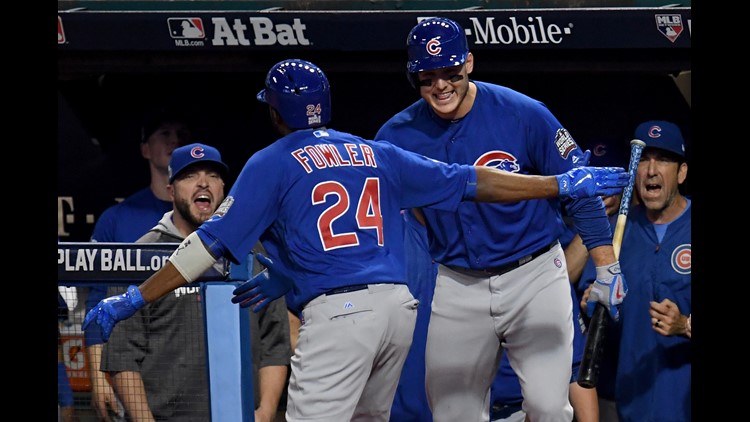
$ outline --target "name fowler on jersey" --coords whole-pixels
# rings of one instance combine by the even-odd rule
[[[340,151],[335,144],[323,144],[307,145],[291,152],[291,155],[297,160],[307,173],[313,172],[313,166],[317,169],[322,169],[346,166],[365,166],[377,168],[377,163],[374,152],[371,147],[365,144],[356,144],[346,143],[342,145],[345,151]]]

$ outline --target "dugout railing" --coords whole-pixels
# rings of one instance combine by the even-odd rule
[[[227,264],[224,275],[210,270],[198,280],[181,289],[198,289],[202,303],[205,332],[194,330],[180,330],[192,338],[184,339],[185,345],[200,341],[205,342],[208,389],[207,393],[212,421],[231,422],[254,422],[254,405],[252,359],[250,343],[249,310],[231,303],[232,291],[252,273],[253,260],[249,256],[239,265]],[[83,415],[88,411],[91,386],[89,380],[90,367],[87,356],[85,340],[81,327],[85,312],[86,288],[93,286],[123,287],[133,284],[138,285],[163,266],[178,244],[162,243],[89,243],[62,242],[58,244],[58,287],[63,286],[62,290],[72,308],[67,320],[60,323],[61,337],[65,367],[77,398],[76,410]],[[194,319],[184,324],[195,323]],[[80,421],[88,420],[83,416]]]

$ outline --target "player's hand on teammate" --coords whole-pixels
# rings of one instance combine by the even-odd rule
[[[102,300],[93,308],[86,315],[81,329],[86,330],[90,324],[95,323],[100,327],[102,338],[105,342],[109,339],[111,333],[116,323],[130,317],[139,309],[143,307],[146,303],[142,296],[138,287],[131,284],[126,292],[120,295],[109,297]]]
[[[619,320],[619,306],[627,294],[628,288],[625,280],[620,270],[620,265],[618,261],[608,265],[596,267],[596,279],[589,288],[588,297],[586,301],[586,311],[588,316],[592,317],[597,303],[600,303],[606,307],[614,321]]]
[[[257,252],[256,257],[260,263],[267,268],[258,274],[238,287],[233,291],[234,297],[231,299],[232,303],[237,303],[242,307],[252,307],[253,312],[258,312],[264,308],[272,301],[286,294],[292,288],[292,280],[288,278],[275,268],[272,260]]]
[[[591,150],[586,150],[583,154],[581,158],[578,159],[578,161],[574,161],[575,167],[581,167],[588,166],[590,161],[591,154]]]
[[[618,167],[592,167],[585,166],[574,168],[565,173],[556,176],[560,197],[574,199],[597,196],[608,196],[620,193],[627,185],[629,181],[629,175],[624,168]]]

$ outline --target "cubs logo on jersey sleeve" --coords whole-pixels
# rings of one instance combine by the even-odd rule
[[[490,151],[485,153],[476,160],[474,164],[476,166],[481,166],[494,167],[500,170],[516,173],[520,172],[520,166],[516,157],[509,153],[502,151]]]
[[[672,253],[671,257],[671,261],[672,267],[677,273],[685,275],[691,273],[691,244],[683,244],[676,247]]]

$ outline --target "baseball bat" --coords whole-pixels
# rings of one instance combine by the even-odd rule
[[[604,349],[605,332],[610,319],[606,307],[598,302],[589,324],[583,357],[581,362],[577,381],[580,386],[589,389],[597,386],[601,359]],[[637,138],[630,141],[631,150],[629,168],[629,182],[623,191],[612,242],[615,258],[619,260],[619,254],[632,195],[636,172],[645,143]]]

